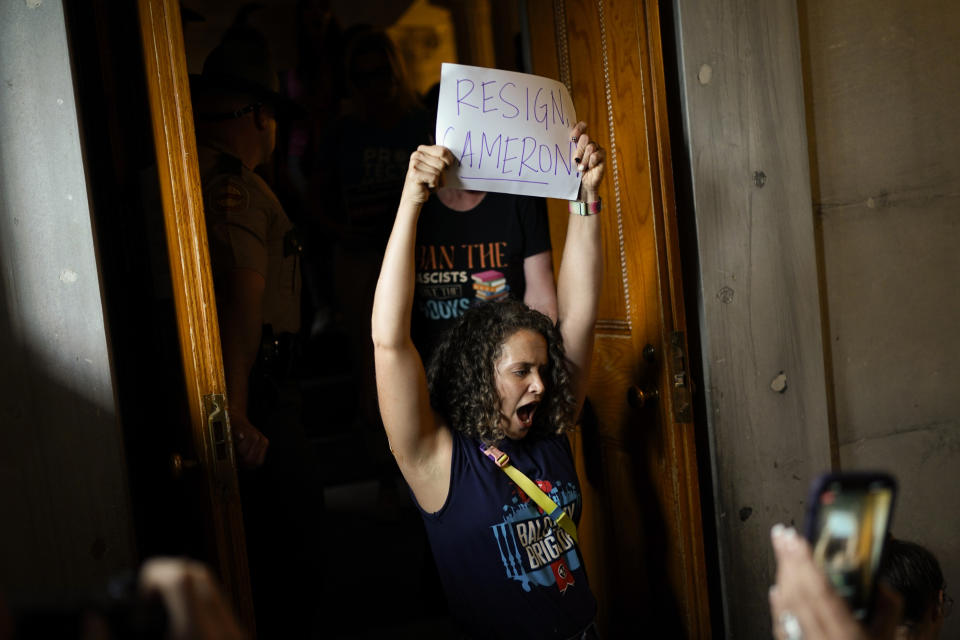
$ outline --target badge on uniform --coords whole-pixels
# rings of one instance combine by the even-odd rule
[[[226,213],[241,211],[247,208],[249,200],[249,194],[245,186],[235,180],[227,179],[226,183],[221,187],[213,189],[213,200],[216,208]]]

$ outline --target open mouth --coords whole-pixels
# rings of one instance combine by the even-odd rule
[[[517,410],[517,416],[523,426],[527,428],[532,426],[534,414],[540,402],[533,402],[528,404],[520,406]]]

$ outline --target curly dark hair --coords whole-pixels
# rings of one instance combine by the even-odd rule
[[[946,588],[944,577],[938,560],[931,552],[919,544],[890,537],[887,541],[883,559],[879,569],[879,576],[900,593],[904,600],[903,623],[912,626],[920,623],[933,605],[939,604],[940,591]]]
[[[575,420],[575,399],[571,389],[567,361],[559,331],[550,318],[518,301],[507,301],[481,304],[467,310],[448,331],[434,351],[427,368],[427,377],[432,407],[446,417],[452,429],[490,445],[504,439],[506,435],[501,425],[500,399],[496,388],[495,363],[501,356],[503,346],[507,339],[521,329],[531,330],[543,336],[547,342],[548,364],[543,380],[545,388],[529,434],[554,435],[572,428]]]

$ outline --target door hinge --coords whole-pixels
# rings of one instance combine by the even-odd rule
[[[671,332],[669,336],[668,379],[672,385],[670,396],[672,400],[672,411],[674,420],[681,423],[692,422],[692,399],[691,386],[686,368],[685,341],[685,336],[683,332]]]

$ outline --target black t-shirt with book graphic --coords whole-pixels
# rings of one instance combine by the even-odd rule
[[[522,301],[525,294],[524,259],[550,249],[549,225],[544,200],[536,198],[488,192],[477,206],[469,211],[462,212],[448,208],[436,197],[431,197],[424,206],[418,222],[415,259],[416,269],[415,295],[412,326],[413,339],[425,363],[445,331],[472,305],[509,297]]]

